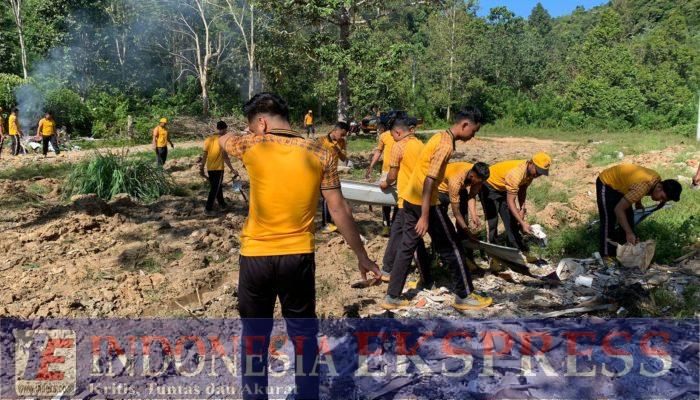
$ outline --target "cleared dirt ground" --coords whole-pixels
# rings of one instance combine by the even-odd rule
[[[241,197],[228,190],[230,209],[212,217],[204,215],[203,204],[208,189],[207,184],[198,174],[197,156],[169,161],[166,168],[184,189],[183,196],[165,196],[152,205],[137,204],[125,196],[106,203],[88,195],[69,203],[61,198],[62,180],[54,178],[36,177],[26,181],[0,180],[0,252],[3,256],[0,262],[0,316],[37,317],[154,317],[173,316],[236,317],[239,235],[247,210]],[[550,230],[585,222],[596,209],[594,181],[601,167],[590,165],[591,146],[565,142],[520,138],[489,138],[458,145],[456,159],[491,162],[515,158],[526,158],[538,151],[547,151],[555,158],[550,177],[551,191],[565,192],[569,202],[551,202],[543,207],[529,206],[535,220]],[[379,313],[377,302],[385,295],[386,285],[363,288],[351,288],[359,278],[354,257],[339,235],[326,235],[319,233],[317,237],[317,309],[320,316],[365,316]],[[494,297],[494,306],[470,316],[479,317],[536,316],[549,311],[576,306],[588,292],[515,273],[497,274],[482,271],[475,275],[475,286]],[[372,257],[380,263],[387,239],[380,236],[381,215],[378,207],[354,205],[354,214]],[[76,160],[91,152],[79,151],[42,159],[36,156],[0,160],[3,169],[36,163],[44,163],[57,168],[63,163]],[[647,165],[670,165],[681,147],[624,158]],[[367,166],[370,151],[351,155],[359,167]],[[449,274],[442,267],[438,273],[442,286],[449,286]],[[177,143],[178,148],[199,146],[198,142]],[[689,170],[698,166],[690,161],[681,167]],[[688,259],[684,263],[697,267],[698,259]],[[148,151],[149,145],[129,151]],[[247,178],[239,161],[235,165]]]

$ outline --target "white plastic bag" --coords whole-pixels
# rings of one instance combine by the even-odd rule
[[[639,268],[645,271],[649,266],[654,256],[656,244],[654,240],[650,240],[638,243],[635,245],[626,244],[617,246],[617,260],[624,266],[630,268]]]

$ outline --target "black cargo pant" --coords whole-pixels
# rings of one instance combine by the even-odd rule
[[[11,142],[12,148],[12,155],[16,155],[15,156],[20,154],[20,136],[18,135],[11,135],[12,143]]]
[[[382,210],[383,222],[384,226],[389,227],[391,226],[393,222],[396,218],[398,211],[398,207],[396,206],[382,206]]]
[[[163,167],[166,162],[168,154],[168,150],[167,146],[165,147],[156,147],[155,153],[156,153],[157,160],[157,164]]]
[[[474,290],[470,273],[466,265],[463,252],[458,240],[454,226],[442,208],[431,205],[429,213],[429,223],[428,230],[435,248],[443,263],[449,265],[452,270],[455,283],[455,294],[461,298],[465,297]],[[403,222],[402,235],[398,246],[387,293],[393,297],[398,297],[403,289],[413,254],[422,239],[415,231],[415,227],[421,215],[421,206],[412,204],[405,200],[403,210]]]
[[[382,271],[391,274],[392,272],[398,248],[403,235],[404,223],[404,214],[403,209],[399,209],[391,226],[389,241],[384,253]],[[424,286],[429,287],[433,282],[432,273],[430,269],[431,260],[422,238],[420,237],[412,257],[415,259],[419,269]]]
[[[280,300],[282,314],[285,319],[288,335],[294,346],[296,354],[302,354],[302,372],[296,363],[295,379],[297,399],[314,399],[319,397],[319,374],[311,374],[318,351],[318,324],[315,311],[315,261],[313,253],[292,255],[247,257],[241,254],[238,290],[239,311],[243,322],[243,335],[241,345],[241,364],[243,399],[267,399],[268,378],[267,374],[268,352],[273,321],[274,307],[278,296]]]
[[[211,169],[208,173],[208,178],[210,185],[210,189],[207,200],[205,208],[208,211],[212,211],[215,201],[218,201],[220,207],[225,208],[227,205],[223,193],[223,186],[224,170],[217,170],[211,171]]]
[[[496,243],[498,220],[499,214],[503,223],[509,245],[522,251],[530,251],[524,241],[520,231],[520,225],[511,213],[507,203],[507,196],[506,192],[501,192],[494,189],[489,184],[483,184],[480,192],[480,196],[485,216],[487,220],[488,238],[488,243]]]
[[[602,257],[611,256],[616,256],[616,247],[608,242],[609,239],[620,244],[626,244],[626,234],[618,224],[617,217],[614,210],[617,205],[624,198],[624,194],[615,190],[611,187],[603,184],[599,177],[596,182],[596,195],[599,214],[600,225],[599,238],[599,251]],[[626,211],[626,216],[631,227],[634,228],[633,208],[631,205]]]
[[[58,144],[57,136],[55,134],[48,136],[42,136],[42,146],[43,154],[45,157],[48,153],[49,147],[49,143],[50,143],[54,150],[55,154],[59,155],[60,151]]]

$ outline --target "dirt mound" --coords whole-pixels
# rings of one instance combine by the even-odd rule
[[[553,202],[547,204],[544,209],[536,214],[536,220],[546,227],[555,229],[565,226],[581,224],[586,221],[586,216],[564,203]]]

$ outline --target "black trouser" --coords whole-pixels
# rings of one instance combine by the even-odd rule
[[[398,211],[398,207],[396,206],[382,206],[382,210],[383,222],[384,226],[389,227],[391,226],[393,222],[396,218]],[[393,209],[393,216],[392,213],[392,207]]]
[[[168,149],[167,146],[165,147],[156,147],[156,151],[155,149],[157,160],[157,164],[163,166],[166,162],[168,153]]]
[[[306,129],[307,137],[309,137],[312,133],[315,134],[315,129],[314,125],[306,125]]]
[[[20,139],[19,135],[11,135],[12,143],[12,155],[19,155],[20,153]]]
[[[488,238],[488,243],[496,243],[498,220],[499,214],[503,223],[509,245],[523,251],[529,251],[528,245],[526,245],[520,232],[520,225],[510,211],[507,202],[507,196],[506,192],[501,192],[494,189],[489,184],[484,184],[481,189],[480,196],[485,216],[487,220]]]
[[[298,344],[303,348],[303,371],[295,370],[295,380],[298,399],[319,398],[319,376],[310,376],[318,350],[318,324],[315,311],[315,262],[313,253],[292,255],[249,257],[241,255],[238,290],[239,311],[243,321],[243,334],[241,350],[241,363],[243,399],[268,399],[267,394],[255,394],[254,388],[260,388],[265,393],[268,385],[267,366],[272,320],[276,298],[280,299],[282,314],[286,321],[288,335],[295,348],[295,354],[302,353],[302,349],[297,349]],[[252,354],[251,372],[247,370],[247,353]]]
[[[611,187],[603,184],[599,177],[596,182],[596,195],[600,221],[599,246],[599,252],[603,257],[616,255],[616,246],[609,243],[608,239],[621,244],[626,244],[626,235],[622,228],[618,225],[617,217],[614,210],[617,205],[624,198],[624,194],[615,190]],[[634,209],[630,206],[625,213],[630,226],[634,229]]]
[[[217,200],[221,208],[225,208],[227,205],[223,193],[223,186],[224,170],[211,170],[207,172],[210,185],[210,189],[205,208],[207,211],[211,211],[213,208],[215,200]]]
[[[459,192],[460,197],[459,210],[465,221],[468,221],[468,198],[467,200],[468,193],[465,189]],[[450,209],[451,203],[448,193],[444,192],[439,192],[438,198],[439,202],[439,206],[443,208],[446,213]]]
[[[428,232],[431,236],[432,242],[443,262],[451,267],[455,284],[455,294],[461,298],[465,297],[474,290],[470,273],[466,265],[463,252],[458,240],[455,228],[442,208],[435,206],[430,206]],[[396,251],[396,256],[393,266],[388,290],[388,294],[394,297],[398,297],[403,289],[413,254],[422,239],[415,231],[415,227],[421,215],[421,206],[404,201],[402,235]]]
[[[393,268],[399,243],[403,234],[403,226],[404,216],[403,209],[398,209],[391,226],[390,235],[383,259],[383,264],[382,268],[384,272],[391,273]],[[430,269],[431,260],[422,238],[420,238],[414,253],[414,258],[419,269],[424,286],[429,287],[433,282],[432,273]]]
[[[323,200],[322,198],[322,223],[324,226],[329,223],[333,223],[332,217],[331,217],[325,197]]]
[[[49,144],[50,142],[54,150],[55,154],[59,155],[60,151],[58,145],[57,137],[55,134],[48,136],[42,136],[42,146],[43,154],[45,157],[48,153],[49,148]]]

